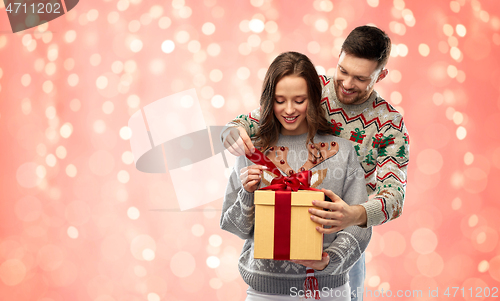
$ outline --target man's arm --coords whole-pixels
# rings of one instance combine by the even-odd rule
[[[384,137],[390,137],[394,143],[386,146],[384,151],[379,148],[379,154],[377,158],[376,177],[376,182],[375,195],[367,202],[361,205],[365,208],[367,215],[367,227],[383,224],[400,216],[402,213],[406,188],[407,176],[407,168],[409,161],[409,136],[406,128],[403,122],[401,130],[391,127],[384,133]]]

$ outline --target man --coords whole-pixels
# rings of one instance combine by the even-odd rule
[[[315,205],[328,210],[310,209],[312,220],[320,224],[333,227],[317,230],[325,234],[336,232],[351,226],[369,227],[383,224],[400,216],[402,212],[409,158],[409,137],[401,115],[374,90],[374,85],[385,78],[388,73],[386,66],[390,54],[391,44],[390,38],[379,28],[368,26],[361,26],[354,29],[348,36],[342,46],[334,77],[320,76],[323,87],[322,94],[327,119],[331,122],[335,135],[349,140],[353,143],[360,163],[364,170],[367,192],[370,197],[369,201],[361,205],[349,206],[336,195],[328,195],[333,202],[316,201]],[[224,133],[224,144],[232,154],[240,155],[253,153],[254,147],[249,136],[253,136],[257,132],[260,113],[259,108],[246,115],[241,115],[227,125],[234,128]],[[362,293],[365,274],[364,256],[352,267],[350,274],[351,300],[362,300]]]

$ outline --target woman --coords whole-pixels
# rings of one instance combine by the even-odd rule
[[[355,151],[349,141],[333,136],[321,105],[321,85],[314,66],[306,56],[295,52],[288,52],[280,55],[270,65],[263,83],[263,90],[260,101],[261,109],[261,124],[255,143],[280,169],[283,175],[289,175],[302,170],[312,170],[314,182],[311,187],[321,188],[325,194],[334,198],[338,195],[349,205],[364,203],[367,199],[363,172],[358,162]],[[221,228],[237,235],[246,240],[239,260],[239,272],[249,287],[246,300],[295,300],[306,293],[302,288],[306,277],[306,267],[312,268],[319,284],[315,297],[321,296],[321,300],[350,300],[348,277],[348,272],[364,251],[371,236],[371,228],[349,227],[337,233],[324,235],[323,250],[323,259],[315,261],[285,261],[262,259],[254,259],[253,252],[254,205],[254,191],[270,182],[271,175],[264,166],[254,164],[241,155],[236,161],[225,196],[221,221]],[[318,231],[324,230],[318,227]]]

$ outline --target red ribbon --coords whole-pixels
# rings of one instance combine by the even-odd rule
[[[273,179],[270,185],[260,190],[271,190],[275,191],[274,241],[274,249],[273,258],[276,260],[290,260],[290,246],[291,224],[291,191],[308,190],[321,191],[310,187],[310,180],[312,173],[310,170],[301,171],[288,177],[282,175],[272,161],[261,152],[255,149],[255,154],[246,157],[254,163],[266,166],[273,173],[278,176]]]

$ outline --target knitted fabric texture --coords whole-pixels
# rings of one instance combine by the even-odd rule
[[[254,164],[242,156],[237,158],[226,191],[220,224],[221,228],[237,235],[245,241],[238,265],[240,273],[247,284],[257,291],[275,294],[290,295],[292,289],[303,289],[306,276],[306,270],[304,266],[287,261],[262,259],[254,259],[253,253],[254,245],[253,235],[255,206],[254,205],[254,193],[249,193],[243,188],[239,177],[241,168]],[[366,201],[367,197],[365,189],[364,173],[357,161],[355,151],[349,141],[333,136],[325,136],[317,135],[314,139],[314,143],[321,142],[330,143],[335,140],[339,147],[338,153],[312,168],[312,172],[326,170],[326,175],[317,187],[331,190],[350,205],[360,204]],[[324,235],[323,250],[329,254],[330,262],[325,269],[314,273],[319,285],[319,289],[339,287],[348,281],[348,272],[360,257],[366,248],[371,236],[371,228],[349,227],[337,233]],[[296,171],[304,164],[308,154],[306,146],[307,134],[295,136],[280,136],[276,146],[288,147],[287,162],[290,167]],[[313,176],[312,181],[318,180]]]
[[[336,95],[332,77],[319,76],[323,87],[322,94],[322,104],[325,110],[325,116],[330,123],[335,135],[349,140],[353,144],[359,161],[365,173],[367,195],[371,197],[368,202],[362,204],[367,211],[367,227],[378,225],[399,217],[402,213],[407,181],[407,168],[409,160],[409,135],[404,123],[402,115],[386,101],[374,90],[367,101],[358,105],[346,105],[339,102]],[[226,126],[243,126],[251,138],[258,131],[260,115],[260,109],[256,109],[247,115],[240,115]]]

